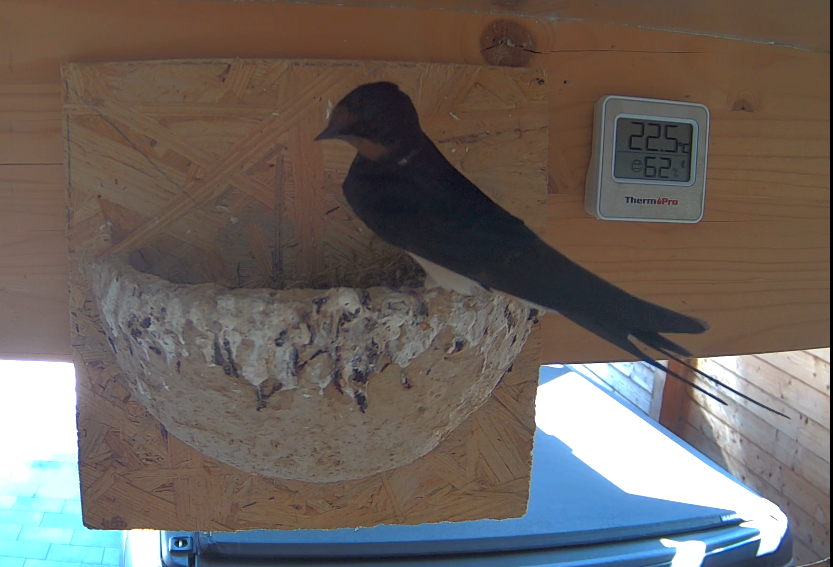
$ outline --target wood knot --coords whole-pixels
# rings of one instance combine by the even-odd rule
[[[748,98],[741,97],[734,102],[732,106],[732,111],[750,112],[756,112],[753,104]]]
[[[486,63],[490,65],[499,66],[521,67],[527,65],[532,58],[536,51],[532,33],[525,27],[519,23],[504,19],[500,19],[492,22],[485,27],[480,38],[480,51]]]

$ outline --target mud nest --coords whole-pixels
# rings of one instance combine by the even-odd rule
[[[469,297],[443,290],[414,287],[421,273],[418,267],[386,272],[411,287],[339,287],[323,289],[231,289],[214,284],[182,285],[136,270],[123,261],[113,258],[88,262],[84,267],[102,318],[102,326],[128,384],[146,409],[163,423],[169,432],[204,454],[249,473],[312,482],[329,482],[361,478],[410,463],[428,452],[486,401],[523,347],[534,322],[535,310],[503,295],[480,291]]]

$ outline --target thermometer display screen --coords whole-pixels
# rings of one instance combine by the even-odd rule
[[[618,117],[616,124],[616,141],[613,173],[615,178],[633,180],[651,180],[666,183],[689,183],[691,179],[691,164],[694,129],[692,123],[655,120],[647,118],[638,118]]]

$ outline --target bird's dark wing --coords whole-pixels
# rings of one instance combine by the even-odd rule
[[[456,170],[427,138],[422,151],[404,167],[382,166],[357,157],[343,185],[345,196],[356,213],[372,231],[389,243],[487,286],[558,312],[582,327],[657,368],[665,371],[722,403],[719,398],[654,360],[632,342],[634,338],[710,380],[755,404],[782,415],[778,412],[719,382],[678,357],[691,357],[690,352],[659,333],[701,333],[709,328],[705,322],[640,299],[609,283],[573,262],[544,242],[520,220],[499,206]]]
[[[499,207],[474,186],[454,171],[455,176],[442,176],[442,168],[433,167],[431,171],[410,175],[408,171],[386,175],[357,175],[352,170],[344,182],[345,196],[356,213],[375,233],[388,242],[470,278],[485,283],[483,277],[500,268],[502,264],[536,241],[537,237],[524,223]]]
[[[432,145],[406,167],[379,171],[371,163],[352,168],[344,184],[345,195],[358,216],[379,236],[390,243],[485,285],[556,311],[582,325],[594,321],[628,332],[700,333],[707,329],[702,322],[639,299],[612,285],[578,265],[545,243],[520,220],[495,203],[461,174]],[[676,351],[687,354],[680,346]]]

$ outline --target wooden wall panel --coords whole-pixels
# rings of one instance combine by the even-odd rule
[[[60,85],[11,85],[0,79],[0,357],[39,360],[66,360],[69,347],[68,320],[62,313],[67,305],[65,176],[61,158]]]
[[[730,357],[699,360],[700,368],[746,394],[789,415],[792,419],[786,420],[749,403],[732,397],[728,406],[721,405],[687,387],[678,434],[759,493],[781,507],[790,519],[791,529],[796,539],[795,556],[799,564],[830,556],[830,377],[829,348],[822,351],[781,352],[752,356]]]
[[[659,406],[653,400],[654,386],[658,376],[664,373],[643,362],[621,362],[617,363],[603,363],[571,365],[582,372],[590,375],[603,382],[619,395],[645,414],[654,419],[658,418]]]
[[[601,364],[575,365],[581,372],[591,372],[644,412],[649,395],[662,402],[658,422],[694,447],[758,493],[778,505],[788,515],[794,537],[794,554],[799,565],[830,556],[830,348],[824,349],[714,358],[688,361],[732,387],[791,416],[787,420],[703,382],[684,366],[674,362],[669,365],[678,373],[702,384],[726,400],[729,405],[721,405],[672,377],[654,376],[653,392],[648,386],[649,369],[640,364]]]
[[[546,238],[568,255],[632,292],[705,318],[713,324],[710,333],[683,340],[699,357],[829,346],[829,55],[754,43],[591,22],[520,19],[535,39],[536,51],[526,65],[547,69],[550,79],[550,190]],[[0,19],[5,25],[0,42],[0,143],[0,165],[24,163],[41,167],[60,164],[59,67],[64,62],[203,57],[309,57],[483,64],[479,36],[495,16],[430,10],[344,8],[267,3],[160,2],[85,0],[47,0],[0,2]],[[712,111],[712,155],[705,221],[692,227],[607,223],[586,217],[581,192],[589,151],[592,103],[600,96],[611,92],[705,102]],[[0,318],[0,357],[69,359],[66,310],[42,307],[66,302],[65,287],[35,281],[62,263],[57,247],[55,256],[42,255],[21,274],[32,282],[28,292],[37,306],[23,319]],[[624,359],[622,353],[558,317],[543,320],[544,360],[567,362]],[[0,269],[0,311],[19,307],[20,286],[6,265]],[[13,224],[13,214],[0,210],[0,232]],[[50,217],[63,215],[54,198],[48,203]],[[22,238],[34,238],[39,230],[32,227]],[[4,204],[10,192],[2,185]]]
[[[67,360],[62,348],[69,348],[69,315],[65,312],[67,305],[66,234],[65,230],[26,231],[0,230],[0,354],[3,358],[39,360]]]

